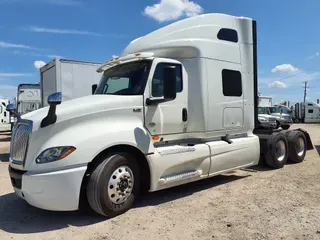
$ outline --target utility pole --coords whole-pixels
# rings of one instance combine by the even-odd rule
[[[304,102],[306,102],[306,98],[308,86],[308,82],[306,81],[302,82],[304,83]]]

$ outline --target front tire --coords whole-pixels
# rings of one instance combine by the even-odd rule
[[[90,176],[87,188],[87,196],[90,207],[98,214],[109,217],[114,217],[128,211],[132,206],[139,194],[140,186],[139,167],[134,158],[130,155],[126,153],[115,153],[108,157],[97,166]]]
[[[277,169],[281,168],[286,164],[288,157],[288,142],[286,137],[283,133],[279,132],[281,133],[275,133],[271,135],[267,143],[268,149],[267,153],[265,155],[265,161],[268,166]]]

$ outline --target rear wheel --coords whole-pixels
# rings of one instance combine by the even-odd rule
[[[305,135],[302,132],[298,131],[292,131],[288,133],[287,138],[288,136],[289,154],[289,160],[295,163],[299,163],[303,161],[305,157],[306,153],[306,145],[307,147]]]
[[[266,154],[265,155],[265,161],[267,165],[271,167],[276,169],[281,168],[286,164],[288,157],[288,143],[286,138],[284,134],[280,132],[281,133],[275,133],[271,135],[269,139],[267,144],[268,146],[268,150]]]
[[[108,157],[100,164],[96,168],[91,175],[87,187],[87,196],[89,204],[96,213],[109,217],[113,217],[122,214],[131,208],[139,193],[140,182],[138,165],[135,160],[131,155],[124,153],[117,153]]]

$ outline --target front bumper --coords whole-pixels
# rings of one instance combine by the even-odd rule
[[[42,209],[56,211],[69,211],[78,210],[79,206],[79,202],[81,183],[87,168],[87,166],[83,166],[75,168],[43,173],[34,173],[15,169],[9,166],[9,172],[11,180],[15,193],[31,205]]]

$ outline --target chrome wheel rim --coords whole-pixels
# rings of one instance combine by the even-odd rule
[[[299,156],[303,156],[303,155],[305,151],[305,146],[304,139],[300,137],[300,139],[299,137],[296,143],[296,147],[297,155]]]
[[[131,195],[134,184],[134,178],[132,170],[129,167],[125,166],[121,166],[116,169],[111,176],[108,183],[108,195],[110,200],[115,204],[120,204],[126,201],[129,197]]]
[[[286,148],[285,144],[283,140],[281,140],[277,142],[276,147],[276,157],[279,162],[283,161],[285,157],[286,153]]]

